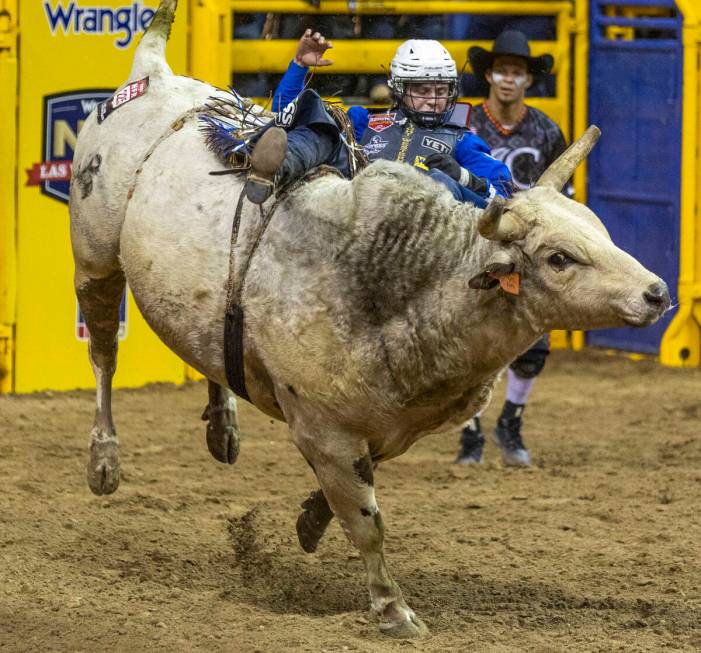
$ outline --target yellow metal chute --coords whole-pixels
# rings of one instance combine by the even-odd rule
[[[682,162],[680,234],[680,271],[678,285],[679,309],[663,337],[660,349],[660,359],[663,364],[676,367],[701,366],[701,208],[699,204],[699,188],[701,184],[701,130],[699,126],[699,112],[701,108],[701,84],[699,58],[699,45],[701,41],[701,8],[696,0],[677,0],[677,6],[684,15],[683,38],[684,55],[682,129]]]
[[[411,0],[322,0],[317,10],[301,0],[281,0],[269,2],[262,0],[230,0],[233,13],[287,13],[416,15],[475,14],[536,15],[553,16],[555,20],[557,39],[553,41],[535,41],[530,44],[534,54],[551,53],[555,59],[556,93],[554,98],[529,98],[529,104],[543,111],[559,124],[567,139],[571,137],[571,105],[570,80],[573,62],[570,38],[574,35],[577,45],[586,32],[576,25],[573,2],[558,0],[517,1],[483,0],[424,0],[418,3]],[[315,74],[381,74],[386,71],[400,41],[390,40],[350,40],[334,39],[333,67],[315,69]],[[231,66],[235,86],[237,74],[265,72],[272,73],[284,72],[295,52],[296,41],[260,39],[233,41],[231,45]],[[442,41],[460,67],[466,61],[468,48],[475,45],[491,48],[491,41]],[[575,111],[585,110],[586,98],[576,102]],[[478,103],[483,98],[462,98]],[[579,190],[583,192],[584,185],[579,183]],[[583,67],[578,61],[577,70]],[[267,98],[257,98],[262,103]]]
[[[15,191],[16,143],[15,119],[17,104],[17,0],[0,0],[0,125],[3,125],[3,136],[0,140],[0,239],[0,393],[12,391],[14,348],[14,331],[16,319],[16,240],[15,235],[16,195]]]

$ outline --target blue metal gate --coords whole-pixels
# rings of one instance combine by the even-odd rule
[[[590,88],[589,121],[601,127],[602,137],[589,158],[588,203],[605,224],[615,242],[664,279],[669,286],[675,303],[679,265],[680,185],[682,100],[682,17],[671,0],[591,0]],[[663,333],[671,320],[671,314],[655,325],[644,329],[627,328],[595,331],[587,333],[588,344],[635,351],[657,353]]]

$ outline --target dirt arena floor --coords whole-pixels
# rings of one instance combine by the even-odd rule
[[[598,353],[554,353],[533,394],[524,434],[535,461],[533,470],[504,469],[490,441],[482,468],[453,466],[457,434],[428,437],[399,459],[382,465],[376,475],[377,492],[387,528],[386,550],[391,568],[410,604],[431,628],[431,637],[419,642],[384,640],[369,610],[362,563],[334,521],[315,555],[302,553],[293,528],[301,501],[317,486],[306,464],[289,441],[286,429],[241,402],[242,451],[233,468],[217,463],[207,451],[200,416],[206,397],[205,383],[116,392],[114,406],[122,447],[122,484],[116,494],[102,498],[91,495],[83,478],[93,409],[93,393],[77,392],[0,398],[0,651],[226,651],[230,652],[325,651],[701,651],[701,371],[665,370],[652,361],[637,362]],[[491,430],[504,393],[501,384],[483,423]]]

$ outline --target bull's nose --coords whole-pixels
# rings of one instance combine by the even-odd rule
[[[659,308],[663,308],[665,309],[670,305],[671,301],[667,285],[663,281],[659,281],[650,285],[643,294],[645,299],[649,304]]]

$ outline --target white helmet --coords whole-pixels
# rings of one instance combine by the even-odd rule
[[[425,40],[411,39],[400,45],[391,63],[389,85],[396,101],[409,118],[421,125],[430,127],[438,126],[444,122],[453,110],[458,95],[457,82],[457,70],[455,62],[445,47],[435,40]],[[442,112],[418,112],[406,100],[406,83],[427,82],[448,83],[449,89],[446,107]]]

